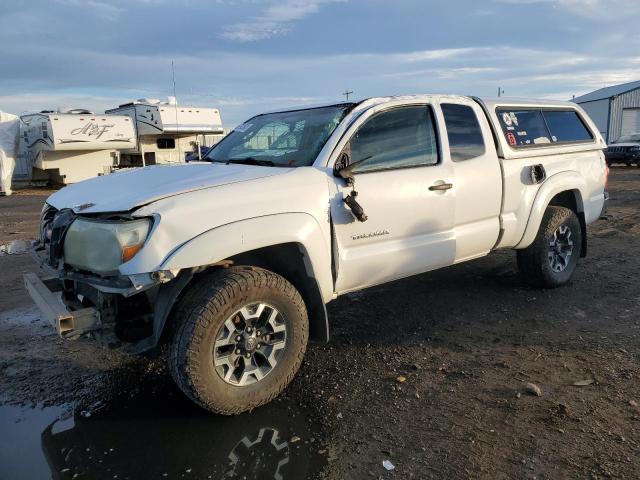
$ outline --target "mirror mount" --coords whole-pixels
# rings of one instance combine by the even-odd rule
[[[347,185],[353,185],[355,182],[353,175],[350,153],[345,149],[340,155],[338,159],[334,165],[333,172],[334,176],[343,178],[347,183]]]
[[[355,189],[355,179],[353,171],[353,167],[360,162],[351,163],[351,158],[349,144],[340,155],[334,166],[334,176],[338,176],[344,179],[347,185],[351,187],[351,192],[345,197],[343,197],[343,201],[357,220],[364,223],[368,218],[363,209],[356,199],[358,193]]]

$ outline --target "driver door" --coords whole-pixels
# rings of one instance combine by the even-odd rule
[[[357,221],[343,200],[352,190],[343,180],[336,179],[337,191],[331,203],[331,213],[334,230],[334,242],[336,277],[336,292],[340,294],[452,264],[455,258],[454,209],[455,190],[452,185],[452,165],[442,159],[439,146],[434,109],[428,105],[405,105],[374,113],[358,127],[343,151],[350,154],[358,200],[368,218],[366,222]]]

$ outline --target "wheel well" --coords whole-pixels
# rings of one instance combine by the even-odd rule
[[[576,215],[580,223],[582,236],[581,257],[586,257],[587,253],[587,230],[581,194],[578,190],[566,190],[555,195],[548,204],[551,206],[559,206],[567,208],[573,211]]]
[[[311,275],[311,266],[303,246],[297,243],[286,243],[248,251],[226,259],[236,265],[248,265],[267,269],[282,276],[295,286],[300,293],[307,308],[309,319],[309,337],[311,341],[322,342],[328,341],[328,322],[326,310],[317,282]]]
[[[300,293],[307,308],[309,320],[309,340],[316,342],[325,342],[329,340],[329,332],[327,312],[316,280],[310,274],[311,266],[307,264],[307,257],[303,246],[296,243],[285,243],[245,252],[231,257],[205,268],[201,267],[183,271],[177,279],[162,286],[157,298],[159,305],[155,313],[154,326],[154,334],[145,345],[141,346],[141,351],[159,344],[164,343],[171,337],[174,326],[171,318],[181,297],[191,287],[194,282],[198,282],[201,276],[212,269],[226,268],[230,265],[243,265],[264,268],[280,275],[289,281]]]

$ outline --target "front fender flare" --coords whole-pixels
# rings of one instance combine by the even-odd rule
[[[216,227],[203,233],[179,246],[162,261],[161,270],[187,269],[211,265],[236,255],[261,248],[287,243],[298,243],[302,248],[308,276],[316,280],[323,302],[328,303],[333,297],[333,280],[331,270],[331,253],[328,241],[315,218],[307,213],[287,213],[251,218]]]
[[[576,196],[576,204],[578,212],[584,212],[584,207],[583,200],[585,197],[584,192],[586,192],[586,181],[576,172],[568,171],[558,173],[546,179],[537,192],[527,223],[524,234],[520,241],[515,248],[520,249],[526,248],[532,244],[539,231],[545,211],[553,198],[560,193],[566,191],[573,191]]]

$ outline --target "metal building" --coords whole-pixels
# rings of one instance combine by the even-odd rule
[[[628,83],[603,88],[579,97],[574,98],[574,102],[580,104],[595,122],[603,136],[608,143],[616,141],[621,136],[640,132],[640,80]]]

